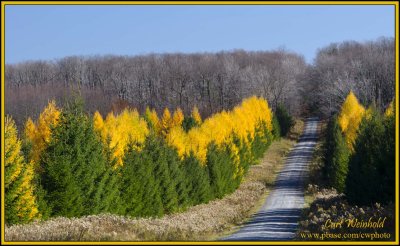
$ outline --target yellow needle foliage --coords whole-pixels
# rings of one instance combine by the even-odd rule
[[[154,108],[151,111],[149,107],[146,107],[145,116],[147,120],[148,118],[149,123],[156,133],[159,133],[160,131],[159,124],[160,126],[160,121],[158,117],[157,113]]]
[[[33,186],[32,182],[34,175],[32,161],[28,165],[25,161],[21,153],[21,141],[18,139],[16,127],[14,122],[11,117],[6,117],[5,122],[5,161],[4,165],[5,175],[5,196],[6,222],[10,223],[27,222],[31,221],[35,218],[40,217],[35,197],[33,193]]]
[[[198,108],[195,106],[192,111],[191,115],[192,117],[199,126],[202,122],[202,119],[200,114]]]
[[[171,128],[177,126],[181,126],[184,119],[184,115],[181,109],[179,108],[177,108],[174,113],[172,119],[172,124]]]
[[[184,116],[183,111],[179,108],[176,109],[172,116],[168,108],[165,108],[161,119],[157,121],[154,115],[149,116],[153,118],[155,123],[157,122],[158,123],[157,132],[162,134],[163,136],[167,137],[167,136],[171,130],[172,129],[176,127],[181,127],[182,123],[184,120]],[[153,114],[156,112],[152,113]]]
[[[365,109],[358,101],[356,97],[351,90],[342,105],[341,110],[338,117],[338,122],[345,137],[347,144],[349,148],[353,153],[354,148],[353,146],[357,136],[357,131],[363,117],[365,113]]]
[[[166,137],[168,143],[172,146],[176,147],[180,156],[182,157],[192,151],[197,158],[204,164],[206,160],[207,151],[207,147],[211,142],[215,142],[219,146],[226,144],[231,147],[232,154],[237,148],[235,145],[233,148],[232,134],[235,133],[242,141],[246,143],[254,138],[255,131],[259,122],[264,122],[270,132],[272,129],[272,112],[266,100],[254,96],[243,100],[242,104],[236,107],[230,112],[223,111],[208,118],[198,127],[194,127],[187,134],[179,127],[175,127],[170,130]],[[247,139],[249,135],[251,139]]]
[[[102,116],[96,111],[93,117],[94,125],[95,130],[99,133],[104,143],[108,145],[109,149],[112,151],[112,155],[116,162],[115,168],[123,165],[123,158],[129,145],[132,144],[139,150],[140,150],[149,132],[146,121],[141,118],[137,110],[125,109],[119,115],[115,116],[113,112],[108,114],[105,120],[103,120]]]
[[[394,107],[394,99],[393,99],[388,106],[385,111],[385,116],[388,117],[393,115],[394,113],[395,108]]]
[[[30,117],[25,124],[25,135],[27,139],[31,142],[32,146],[30,157],[33,162],[36,163],[38,162],[41,154],[51,139],[51,128],[57,125],[59,121],[61,113],[60,109],[56,105],[55,101],[50,101],[46,107],[40,115],[38,120],[36,124],[35,124]]]
[[[159,128],[161,133],[165,136],[166,136],[172,124],[172,119],[171,114],[168,108],[165,108],[161,119],[159,122]]]

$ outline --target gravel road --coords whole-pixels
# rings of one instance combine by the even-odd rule
[[[307,174],[307,167],[313,153],[316,144],[318,120],[317,118],[308,118],[306,122],[304,131],[298,142],[287,156],[284,168],[278,175],[274,188],[269,195],[261,209],[245,224],[238,228],[238,231],[229,236],[221,239],[225,241],[268,241],[272,240],[285,241],[293,239],[298,226],[298,222],[304,203],[304,199],[303,182]]]

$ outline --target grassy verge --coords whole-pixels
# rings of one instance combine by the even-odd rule
[[[291,134],[292,139],[283,139],[273,142],[265,154],[260,164],[251,167],[243,182],[235,192],[220,199],[192,207],[185,212],[168,215],[161,218],[131,218],[107,214],[88,216],[80,218],[55,218],[42,222],[36,222],[25,225],[16,225],[5,229],[5,241],[12,241],[203,241],[214,240],[229,233],[238,225],[246,221],[261,205],[274,183],[276,177],[284,162],[285,157],[301,134],[303,127],[303,121],[297,120]]]
[[[304,128],[304,124],[305,124],[303,120],[301,119],[295,119],[295,123],[291,130],[290,131],[287,138],[291,140],[296,141],[298,140],[302,133]]]

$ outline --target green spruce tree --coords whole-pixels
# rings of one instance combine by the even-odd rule
[[[147,151],[138,151],[132,147],[129,147],[124,159],[124,165],[122,168],[122,173],[121,196],[123,204],[123,213],[135,217],[144,217],[163,216],[163,206],[159,187],[154,175],[154,171],[155,169],[152,157]]]
[[[344,192],[346,184],[346,179],[348,171],[348,167],[350,154],[350,151],[347,146],[346,141],[337,122],[337,118],[333,116],[330,120],[328,124],[327,129],[326,139],[324,145],[324,163],[325,163],[323,171],[324,176],[328,184],[340,192]]]
[[[287,136],[292,126],[294,125],[294,121],[292,117],[288,112],[285,107],[281,104],[279,104],[276,109],[276,110],[275,114],[277,118],[279,123],[281,136]]]
[[[215,198],[222,198],[226,194],[232,192],[235,188],[234,175],[234,171],[233,161],[230,157],[229,152],[226,147],[218,148],[215,144],[211,143],[207,151],[207,167],[210,179],[210,185]]]
[[[201,165],[199,160],[196,159],[193,154],[188,155],[183,161],[183,169],[185,170],[185,174],[187,182],[187,186],[189,191],[188,193],[190,202],[191,205],[195,205],[203,203],[206,203],[212,199],[213,197],[212,191],[210,185],[210,179],[206,168]]]
[[[346,196],[351,203],[362,205],[368,205],[372,203],[379,202],[385,203],[394,201],[394,177],[395,153],[394,149],[395,143],[395,131],[394,119],[389,119],[385,120],[377,110],[373,109],[370,114],[365,116],[361,122],[358,135],[355,144],[355,153],[350,160],[348,176],[346,182]]]
[[[148,153],[148,155],[152,157],[152,160],[154,164],[154,176],[156,177],[156,181],[160,190],[161,199],[163,204],[164,213],[168,213],[175,212],[178,208],[178,195],[176,189],[176,184],[177,180],[174,180],[171,176],[170,164],[173,162],[177,163],[179,160],[177,155],[173,155],[169,153],[169,149],[164,142],[163,139],[159,138],[153,134],[148,136],[146,141],[145,146],[143,151]]]
[[[89,117],[83,113],[83,106],[80,102],[76,101],[68,105],[61,115],[60,122],[53,130],[53,136],[41,158],[40,163],[44,171],[41,176],[41,182],[45,191],[45,197],[52,210],[52,215],[69,217],[87,215],[102,212],[102,208],[109,207],[101,197],[107,197],[109,194],[101,194],[105,191],[100,183],[104,176],[108,167],[103,151],[103,146],[100,140],[94,131],[92,122]]]
[[[272,133],[273,139],[279,139],[281,136],[281,131],[278,119],[276,115],[277,114],[273,114],[272,123]]]

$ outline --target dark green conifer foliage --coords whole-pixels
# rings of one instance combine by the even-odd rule
[[[41,219],[44,220],[45,220],[49,219],[52,213],[51,207],[49,205],[46,199],[46,191],[43,187],[41,180],[41,175],[37,174],[35,174],[34,180],[35,188],[34,193],[36,197],[38,208],[39,211],[41,215]]]
[[[294,120],[293,119],[287,111],[285,107],[281,104],[277,106],[275,114],[277,118],[279,123],[281,136],[287,136],[291,128],[294,124]]]
[[[157,217],[163,215],[163,206],[160,194],[160,190],[154,176],[154,163],[151,157],[147,151],[143,151],[139,152],[132,147],[130,147],[125,156],[124,161],[124,165],[122,168],[122,173],[121,196],[123,203],[123,214],[129,215],[133,217]]]
[[[195,120],[191,115],[188,115],[187,117],[186,115],[182,123],[182,128],[187,132],[192,128],[198,126],[198,124]]]
[[[261,122],[262,123],[259,123],[255,133],[253,142],[252,143],[252,153],[254,157],[255,161],[259,161],[263,156],[265,152],[271,143],[273,139],[273,137],[271,133],[266,126],[265,123]]]
[[[164,209],[164,213],[170,213],[176,211],[178,208],[178,195],[176,189],[176,180],[172,179],[171,175],[170,166],[173,162],[177,163],[179,160],[177,155],[173,155],[168,147],[163,140],[153,134],[147,137],[143,151],[147,153],[151,157],[154,164],[154,176],[160,190],[160,194]]]
[[[280,139],[281,135],[281,131],[278,119],[276,115],[277,114],[273,114],[272,123],[272,135],[274,140]]]
[[[229,152],[226,147],[218,148],[215,144],[211,143],[207,151],[207,167],[210,179],[210,184],[213,194],[215,198],[222,198],[226,194],[232,192],[235,188],[237,182],[234,182],[234,167]]]
[[[165,151],[165,154],[167,158],[170,177],[172,181],[172,186],[173,184],[177,200],[178,209],[183,210],[188,206],[189,202],[188,191],[189,193],[188,185],[186,179],[184,170],[176,150],[169,146],[163,141],[162,143]]]
[[[382,147],[381,153],[382,157],[382,161],[378,168],[381,175],[381,184],[378,193],[381,194],[381,201],[386,202],[395,202],[395,162],[396,132],[396,123],[395,112],[391,116],[387,116],[384,120],[385,132],[383,138],[385,140],[385,144]]]
[[[210,179],[208,175],[207,168],[202,166],[199,161],[195,158],[193,154],[191,154],[185,158],[182,165],[184,169],[187,182],[187,186],[189,191],[188,195],[189,195],[190,204],[195,205],[203,203],[206,203],[212,199],[213,197],[210,185]]]
[[[250,166],[254,164],[255,162],[254,156],[252,154],[252,147],[247,144],[246,144],[235,135],[233,135],[233,141],[236,146],[238,146],[239,150],[240,164],[243,169],[244,169],[244,173],[248,173],[247,172]]]
[[[116,160],[115,158],[112,158],[112,151],[107,148],[103,148],[103,153],[106,159],[106,166],[103,173],[100,176],[97,183],[98,187],[94,199],[98,205],[95,209],[94,213],[97,214],[103,212],[108,212],[117,214],[121,212],[122,207],[121,206],[120,190],[121,180],[120,169],[114,169]]]
[[[394,149],[395,143],[395,123],[394,119],[384,119],[377,110],[372,110],[371,114],[364,118],[361,123],[355,145],[355,153],[350,160],[349,171],[346,181],[346,194],[349,201],[356,204],[363,205],[368,205],[372,203],[379,202],[385,203],[394,201],[394,173],[395,153]]]
[[[41,159],[40,163],[44,171],[41,178],[41,182],[45,191],[45,197],[52,210],[52,215],[69,217],[93,214],[99,211],[99,207],[104,206],[104,200],[98,199],[99,193],[103,192],[99,183],[106,169],[107,165],[106,160],[103,154],[103,147],[100,140],[93,130],[92,121],[83,113],[82,106],[78,101],[68,105],[62,113],[59,125],[53,129],[53,136]]]
[[[323,174],[328,184],[333,187],[340,192],[344,192],[348,170],[349,159],[350,155],[350,151],[347,146],[346,141],[342,133],[337,121],[337,117],[332,117],[329,122],[327,128],[326,140],[324,144],[324,163]]]

